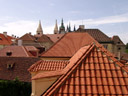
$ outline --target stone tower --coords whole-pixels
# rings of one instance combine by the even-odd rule
[[[42,26],[41,25],[41,21],[39,21],[39,23],[36,33],[37,36],[42,36],[43,34]]]
[[[57,19],[56,22],[54,30],[54,34],[58,34],[60,32],[58,30]]]

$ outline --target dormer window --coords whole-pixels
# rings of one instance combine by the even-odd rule
[[[11,56],[12,54],[12,52],[11,51],[7,51],[6,54],[6,56]]]

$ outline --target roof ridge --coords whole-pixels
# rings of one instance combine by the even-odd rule
[[[44,54],[57,44],[64,36],[68,34],[67,32],[66,34],[65,34],[56,42],[47,50],[41,54],[41,58],[43,54]],[[52,40],[51,39],[51,41],[52,41]]]
[[[47,94],[45,93],[47,91],[49,94],[52,93],[52,91],[54,91],[56,89],[55,87],[59,87],[62,82],[62,79],[64,79],[63,81],[68,77],[64,75],[66,75],[66,73],[69,75],[71,74],[72,70],[75,70],[77,67],[79,65],[78,62],[81,62],[81,61],[84,57],[87,56],[94,47],[94,44],[92,44],[89,46],[89,48],[87,48],[87,50],[85,51],[81,57],[83,57],[83,58],[80,58],[80,60],[79,59],[75,62],[75,64],[72,65],[72,66],[70,66],[70,63],[65,67],[64,70],[62,70],[63,71],[63,74],[61,74],[62,76],[60,78],[57,79],[57,81],[52,84],[52,86],[41,95],[46,95],[47,96]],[[67,70],[72,67],[72,70]],[[81,49],[79,49],[77,52]],[[54,89],[52,89],[53,87]],[[73,68],[73,67],[75,67]],[[56,85],[57,84],[57,86]],[[51,90],[53,90],[51,91]],[[76,63],[77,63],[77,64]],[[69,65],[69,66],[68,65]],[[61,82],[60,81],[61,81]],[[58,84],[57,83],[58,83]]]
[[[26,48],[24,47],[26,46],[21,46],[28,58],[30,56],[27,54],[28,52]]]
[[[60,74],[63,75],[61,77],[57,79],[58,80],[54,82],[51,87],[44,92],[41,96],[43,95],[44,96],[51,95],[56,89],[57,88],[63,83],[61,82],[64,82],[75,69],[76,71],[76,69],[80,63],[83,59],[84,58],[91,52],[93,48],[100,48],[101,51],[105,53],[105,56],[106,54],[108,58],[110,55],[110,60],[112,57],[112,61],[114,59],[117,61],[116,64],[120,63],[119,66],[120,68],[127,72],[128,72],[128,68],[127,70],[124,66],[120,66],[124,64],[122,64],[113,57],[113,55],[111,55],[101,44],[101,46],[98,44],[92,44],[93,46],[88,48],[88,50],[84,52],[84,53],[73,66],[70,66],[68,64],[64,70],[66,70],[66,72],[64,74]],[[67,70],[66,69],[68,66],[69,66],[68,70],[67,68]],[[70,69],[72,70],[69,70]]]

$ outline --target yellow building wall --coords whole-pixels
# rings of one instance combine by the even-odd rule
[[[32,80],[32,91],[31,96],[40,96],[42,94],[44,94],[42,93],[46,91],[46,89],[47,89],[56,81],[58,77],[52,77],[50,78],[43,78],[35,80]]]

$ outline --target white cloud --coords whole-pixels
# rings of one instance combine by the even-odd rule
[[[36,30],[38,26],[38,21],[34,21],[18,20],[20,21],[12,22],[5,23],[2,25],[0,25],[0,33],[4,32],[2,31],[7,31],[9,35],[12,35],[13,34],[17,36],[21,36],[25,34],[25,33],[32,32],[32,34],[36,34]],[[123,15],[104,17],[95,19],[91,19],[77,20],[71,20],[70,23],[72,28],[73,28],[75,24],[76,26],[76,28],[83,23],[84,24],[86,25],[86,28],[92,26],[97,26],[103,24],[113,24],[125,22],[128,22],[128,14],[121,14]],[[45,26],[42,22],[42,26],[43,28],[44,34],[53,34],[54,25],[50,26]],[[65,23],[65,28],[69,23],[69,21],[68,21],[66,22]],[[126,40],[125,38],[125,41],[128,41],[128,39]],[[122,35],[121,35],[122,37],[124,36]],[[115,33],[114,35],[116,35]]]
[[[117,23],[128,22],[128,13],[125,14],[113,16],[104,17],[95,19],[91,19],[77,20],[72,20],[74,21],[71,20],[72,23],[78,25],[82,23],[82,22],[87,25],[89,26],[90,24],[90,26],[95,25],[108,24]]]
[[[37,22],[31,21],[26,21],[22,20],[20,21],[5,23],[4,25],[0,26],[0,33],[4,32],[2,31],[7,31],[9,35],[12,35],[13,34],[17,36],[21,36],[25,34],[26,33],[30,32],[34,32],[36,27],[37,27]]]
[[[38,26],[38,22],[33,21],[29,21],[21,20],[19,21],[6,23],[0,26],[0,33],[4,32],[5,31],[9,34],[7,35],[12,35],[12,34],[17,36],[21,36],[27,33],[31,32],[33,35],[37,33],[36,32]],[[44,28],[43,29],[44,33],[47,34],[49,33],[50,34],[54,33],[53,32],[53,26],[48,26]]]

